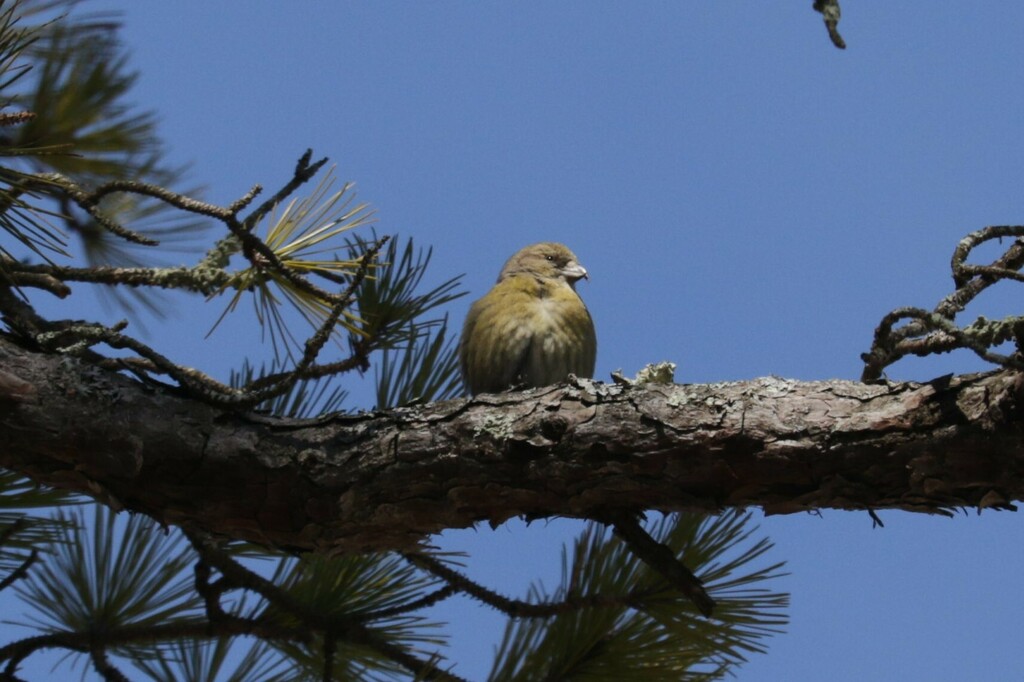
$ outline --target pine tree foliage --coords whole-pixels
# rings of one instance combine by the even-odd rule
[[[368,630],[360,636],[379,639],[388,646],[429,652],[447,643],[439,624],[407,611],[407,605],[423,600],[430,590],[439,588],[438,580],[419,571],[396,556],[367,555],[340,557],[307,557],[300,560],[281,562],[272,580],[298,602],[338,621],[361,621],[368,624]],[[353,637],[340,639],[333,643],[333,676],[337,679],[403,679],[408,674],[398,663],[379,653],[380,644],[374,647],[364,646]],[[327,642],[322,636],[302,645],[278,644],[279,651],[301,667],[311,680],[322,676]],[[291,623],[290,617],[273,604],[268,604],[261,615],[272,622]]]
[[[655,524],[652,535],[686,557],[720,605],[721,623],[703,618],[687,598],[629,552],[604,526],[589,523],[574,544],[571,558],[564,552],[561,584],[549,595],[537,584],[529,596],[540,601],[582,600],[599,595],[629,595],[620,606],[565,613],[546,620],[522,620],[509,623],[490,678],[495,682],[511,682],[536,679],[610,680],[711,680],[733,672],[749,653],[763,653],[763,639],[774,633],[786,622],[783,612],[789,598],[758,586],[761,582],[780,575],[781,562],[746,573],[747,565],[760,559],[772,545],[763,539],[743,548],[754,534],[749,515],[732,511],[713,518],[685,513],[663,517]]]
[[[120,525],[114,513],[99,505],[93,505],[91,519],[81,510],[65,517],[70,522],[42,560],[16,588],[17,593],[31,608],[27,621],[43,633],[74,632],[102,632],[182,622],[196,622],[201,604],[192,587],[191,563],[179,536],[156,532],[147,517],[133,516]]]

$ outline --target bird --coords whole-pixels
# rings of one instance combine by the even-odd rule
[[[501,392],[513,387],[521,388],[545,386],[563,381],[571,374],[586,378],[593,377],[597,346],[595,327],[590,313],[574,287],[580,279],[588,279],[588,273],[570,249],[561,243],[543,242],[524,247],[514,254],[504,265],[493,288],[484,296],[471,305],[463,327],[459,345],[460,368],[464,385],[471,395]]]

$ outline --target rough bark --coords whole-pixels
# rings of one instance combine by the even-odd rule
[[[773,378],[722,384],[626,387],[592,382],[458,400],[381,412],[297,421],[223,412],[168,389],[150,386],[72,359],[30,352],[0,337],[0,464],[49,485],[80,491],[160,520],[283,548],[332,550],[408,548],[431,533],[484,521],[499,523],[516,515],[598,517],[610,510],[718,510],[727,506],[759,506],[773,514],[822,508],[939,511],[959,506],[1002,507],[1024,496],[1024,453],[1021,416],[1022,375],[1008,371],[942,378],[928,383],[864,384],[846,381],[799,382]]]

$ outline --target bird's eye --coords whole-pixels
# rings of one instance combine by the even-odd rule
[[[553,255],[547,255],[545,256],[546,260],[554,262],[553,261],[555,260]]]

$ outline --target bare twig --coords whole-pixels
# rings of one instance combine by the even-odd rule
[[[636,607],[645,595],[640,594],[623,596],[605,595],[592,595],[581,597],[571,597],[564,600],[554,602],[534,603],[505,597],[477,583],[428,554],[416,553],[403,553],[403,558],[411,564],[445,581],[451,589],[468,595],[510,617],[519,618],[546,618],[587,608],[618,607]]]
[[[861,357],[865,364],[861,379],[867,382],[878,380],[887,366],[908,355],[922,356],[947,352],[960,348],[970,350],[986,361],[1006,367],[1024,369],[1024,361],[1017,354],[1009,355],[994,352],[991,348],[1007,341],[1024,339],[1024,318],[1011,317],[993,321],[980,318],[969,326],[961,327],[955,323],[956,316],[982,292],[995,283],[1006,280],[1024,282],[1024,275],[1019,271],[1024,265],[1024,226],[1004,226],[987,227],[969,234],[958,243],[951,260],[951,268],[956,289],[940,301],[932,311],[911,307],[899,308],[884,316],[876,329],[871,349]],[[1000,257],[988,265],[967,264],[966,259],[975,247],[989,241],[1009,237],[1016,238]]]
[[[91,648],[89,654],[94,668],[101,677],[107,682],[130,682],[130,680],[115,666],[110,662],[104,647],[96,646]]]
[[[665,545],[658,542],[646,532],[636,517],[628,513],[616,513],[609,515],[608,521],[615,532],[635,555],[691,600],[700,612],[706,617],[711,617],[716,602],[708,595],[701,581],[676,557],[674,552]]]
[[[270,198],[265,201],[246,218],[243,224],[244,231],[251,231],[265,215],[269,213],[275,206],[316,175],[328,160],[327,156],[311,164],[312,150],[308,148],[298,161],[294,170],[292,179]]]
[[[98,199],[69,179],[57,173],[52,173],[39,176],[42,181],[57,185],[65,195],[92,217],[99,225],[111,233],[133,243],[149,246],[157,246],[159,242],[124,227],[109,218],[96,205]]]
[[[841,17],[841,11],[838,0],[815,0],[813,9],[823,14],[824,20],[830,39],[836,48],[843,49],[847,48],[844,40],[837,30],[837,26]]]
[[[162,268],[98,266],[80,268],[47,264],[24,264],[14,260],[0,257],[0,266],[6,269],[12,282],[17,285],[44,288],[63,298],[72,292],[63,282],[78,282],[119,286],[145,286],[190,291],[206,295],[212,294],[229,282],[232,275],[222,270],[216,270],[200,273],[193,268],[182,267]]]

